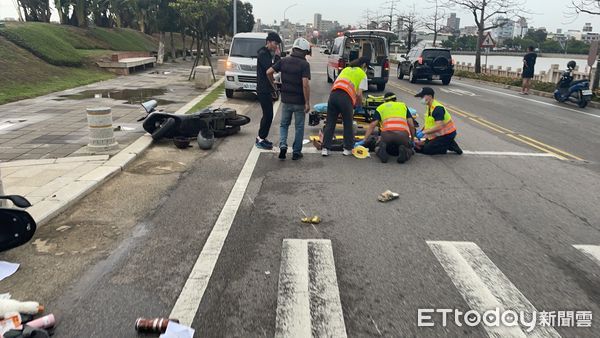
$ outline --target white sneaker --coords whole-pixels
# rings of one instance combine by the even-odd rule
[[[323,148],[321,152],[322,156],[329,156],[329,150],[327,148]]]
[[[349,156],[352,155],[352,151],[350,150],[344,149],[343,151],[343,155],[345,156]]]

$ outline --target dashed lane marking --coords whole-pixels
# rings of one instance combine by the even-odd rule
[[[600,265],[600,246],[596,245],[573,245],[573,247],[574,247],[580,251],[586,256],[596,263],[596,264]]]
[[[507,310],[526,313],[531,317],[537,310],[529,301],[495,265],[475,243],[467,242],[426,241],[430,248],[470,308],[480,313],[497,309],[502,313]],[[484,328],[491,337],[560,337],[557,331],[549,326],[536,326],[530,333],[518,326],[489,326],[485,325]]]
[[[177,318],[184,325],[191,326],[209,282],[222,249],[243,198],[261,152],[257,148],[253,146],[241,171],[217,220],[201,251],[171,312],[169,318]],[[281,101],[277,101],[274,106],[274,113],[277,113]]]
[[[343,338],[347,336],[340,299],[331,240],[319,239],[284,239],[282,247],[282,257],[279,277],[275,337],[338,337]]]

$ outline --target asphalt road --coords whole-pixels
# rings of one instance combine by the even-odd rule
[[[417,155],[407,164],[381,164],[374,158],[361,160],[336,154],[324,159],[307,145],[302,161],[279,161],[274,153],[252,150],[260,109],[251,95],[239,96],[230,102],[245,106],[253,121],[242,133],[223,141],[218,148],[194,162],[153,211],[141,219],[127,238],[103,260],[91,266],[49,305],[64,318],[56,333],[56,337],[136,337],[133,325],[135,318],[176,315],[196,330],[196,337],[264,337],[292,335],[339,336],[447,337],[524,336],[525,327],[459,326],[450,321],[444,328],[440,314],[432,314],[433,326],[418,326],[418,309],[486,310],[497,308],[519,311],[592,311],[591,327],[538,327],[526,336],[598,337],[600,330],[596,317],[600,312],[600,261],[593,257],[600,249],[600,181],[598,176],[600,111],[558,106],[545,98],[514,96],[513,92],[456,80],[449,86],[433,85],[441,100],[454,108],[460,144],[470,154],[429,157]],[[325,57],[316,54],[310,61],[313,72],[311,91],[313,103],[326,102],[329,86],[325,80]],[[393,79],[387,87],[410,105],[423,110],[409,94],[420,86]],[[400,193],[399,200],[379,204],[376,197],[387,189]],[[299,222],[306,215],[320,215],[322,222],[314,226]],[[277,140],[279,116],[273,123],[271,140]],[[578,313],[579,324],[585,324],[585,313]],[[307,128],[307,134],[317,134],[318,128]]]

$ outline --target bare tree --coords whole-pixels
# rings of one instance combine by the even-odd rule
[[[476,50],[475,73],[481,73],[481,44],[484,38],[484,33],[489,30],[502,26],[505,22],[497,20],[501,16],[510,18],[520,15],[525,11],[521,0],[446,0],[449,6],[456,6],[464,8],[473,15],[478,31],[478,37]]]
[[[423,24],[415,9],[414,4],[412,8],[409,12],[403,14],[398,17],[402,24],[402,28],[407,34],[406,44],[407,46],[407,52],[412,48],[413,42],[412,38],[415,31],[420,28]]]
[[[572,6],[577,14],[581,13],[585,13],[595,15],[600,15],[600,0],[572,0]]]
[[[390,0],[386,2],[385,1],[383,9],[385,18],[385,22],[388,26],[388,30],[393,30],[393,21],[396,16],[397,18],[398,12],[398,0]]]
[[[436,46],[437,38],[439,33],[446,27],[444,21],[447,16],[444,10],[440,5],[439,0],[434,0],[434,7],[430,8],[435,11],[429,16],[425,20],[424,24],[425,28],[433,32],[434,36],[433,42],[433,46]]]

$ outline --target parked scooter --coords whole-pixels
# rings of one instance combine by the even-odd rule
[[[557,84],[554,94],[554,98],[559,102],[564,102],[569,101],[577,104],[580,108],[584,108],[592,98],[592,92],[589,86],[590,84],[588,79],[585,79],[574,81],[572,73],[576,66],[576,61],[569,61],[567,64],[567,70],[565,70]]]
[[[0,208],[0,252],[8,250],[22,245],[28,242],[33,236],[36,230],[36,223],[32,216],[27,212],[23,210],[12,208],[4,208]],[[30,202],[24,197],[17,195],[0,195],[0,200],[10,200],[17,208],[26,208],[31,206]]]
[[[218,108],[216,109],[206,108],[191,114],[173,114],[160,111],[156,111],[157,103],[156,99],[142,103],[142,106],[148,115],[138,120],[143,121],[143,129],[150,133],[155,141],[164,138],[197,138],[199,146],[203,149],[210,149],[214,142],[214,138],[226,137],[234,134],[240,131],[242,126],[250,123],[250,118],[241,114],[237,114],[236,110],[229,108]]]

